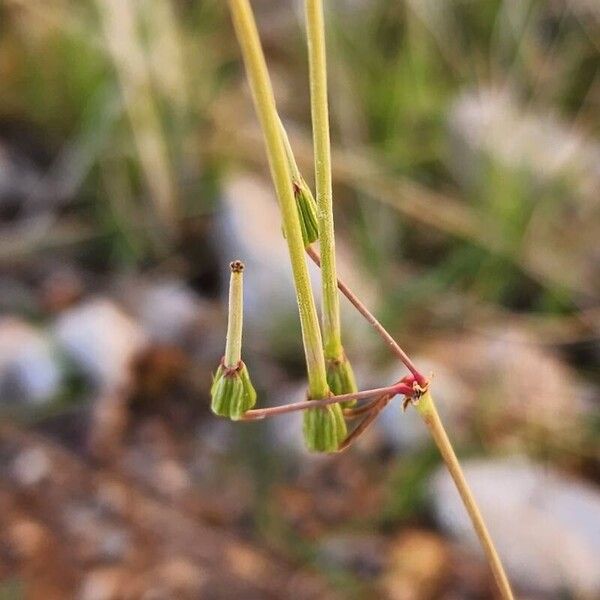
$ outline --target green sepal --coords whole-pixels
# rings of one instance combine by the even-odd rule
[[[350,362],[344,354],[341,359],[326,359],[326,374],[329,387],[333,395],[341,395],[353,393],[358,391],[355,376]],[[343,408],[350,408],[356,404],[356,399],[341,403]]]
[[[329,453],[337,451],[347,435],[347,430],[340,404],[332,404],[323,407],[319,407],[305,410],[303,417],[303,430],[305,443],[309,451],[314,452],[325,452]]]
[[[245,402],[247,405],[244,410],[248,410],[256,405],[257,395],[250,378],[248,370],[245,364],[242,361],[242,367],[239,372],[239,375],[242,381],[244,392]]]
[[[235,420],[240,419],[246,411],[252,408],[256,402],[256,392],[251,382],[246,365],[241,360],[237,368],[230,368],[221,364],[214,376],[211,388],[211,409],[215,414]]]

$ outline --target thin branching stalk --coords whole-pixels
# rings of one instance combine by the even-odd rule
[[[513,596],[509,582],[500,559],[476,502],[469,487],[459,462],[438,413],[430,392],[426,391],[420,399],[413,403],[430,432],[442,456],[446,466],[456,486],[486,555],[489,564],[501,593],[503,600],[513,600]]]
[[[343,410],[344,417],[348,419],[354,419],[365,414],[370,412],[379,402],[381,398],[376,398],[361,406],[356,406],[352,408],[347,408]]]
[[[308,375],[309,398],[325,398],[329,392],[326,377],[326,373],[319,322],[304,254],[304,245],[294,197],[289,167],[280,127],[275,100],[253,13],[248,0],[228,0],[237,37],[241,48],[254,102],[265,140],[270,168],[281,210],[284,230],[288,246],[298,303]]]
[[[378,398],[374,404],[366,414],[364,418],[358,425],[346,438],[340,446],[339,450],[340,452],[347,449],[373,422],[380,413],[387,405],[391,401],[392,396],[388,394],[385,394]]]
[[[308,46],[311,107],[315,169],[315,183],[320,246],[322,261],[322,315],[324,350],[326,359],[341,359],[343,355],[341,336],[339,298],[337,289],[333,211],[332,204],[332,179],[327,85],[325,29],[322,0],[306,0],[305,6]]]
[[[351,399],[355,399],[359,400],[375,396],[388,395],[390,398],[399,394],[412,394],[412,387],[400,382],[390,386],[345,394],[314,399],[309,402],[302,401],[269,408],[255,409],[247,411],[244,415],[243,420],[258,420],[278,415],[341,403],[346,402]]]
[[[338,278],[337,283],[338,288],[357,310],[383,339],[401,361],[413,375],[420,386],[427,387],[427,380],[420,372],[407,354],[399,345],[364,304],[344,282]],[[317,266],[321,267],[321,258],[317,252],[312,247],[308,247],[306,251],[308,255]]]

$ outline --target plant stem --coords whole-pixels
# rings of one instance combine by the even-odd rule
[[[386,395],[390,397],[400,394],[410,394],[413,392],[412,388],[402,383],[397,383],[390,386],[346,394],[322,398],[318,399],[314,399],[309,402],[302,401],[269,408],[257,409],[253,409],[245,412],[242,420],[257,420],[273,416],[339,403],[345,402],[352,399],[363,399],[381,395]]]
[[[384,340],[401,361],[413,375],[421,387],[425,388],[427,385],[427,380],[420,372],[406,353],[369,310],[344,282],[338,278],[337,283],[338,288],[357,310]],[[319,255],[311,246],[306,248],[307,254],[317,266],[321,267],[321,259]]]
[[[353,419],[365,414],[369,412],[378,404],[382,397],[379,397],[359,407],[347,408],[343,410],[344,417],[348,419]]]
[[[226,367],[235,368],[239,363],[241,359],[242,332],[243,324],[243,271],[244,265],[239,261],[233,261],[231,265],[228,312],[228,322],[224,363]]]
[[[338,451],[342,451],[348,448],[371,424],[379,414],[387,405],[391,399],[390,395],[385,394],[377,399],[377,400],[367,413],[365,417],[351,433],[346,438],[340,446]]]
[[[280,118],[279,117],[279,121],[282,139],[287,158],[289,167],[291,172],[292,180],[298,182],[301,180],[301,174],[297,165],[286,130]]]
[[[500,559],[476,502],[469,487],[455,453],[440,418],[430,393],[426,391],[420,399],[414,405],[428,428],[440,452],[456,486],[486,555],[488,561],[502,596],[503,600],[513,600],[513,596],[509,582]]]
[[[304,245],[294,197],[289,167],[281,134],[280,124],[273,92],[253,13],[248,0],[228,0],[237,37],[240,44],[256,110],[265,140],[270,169],[279,202],[292,267],[299,310],[308,375],[309,398],[319,398],[327,396],[329,392],[327,382],[321,335],[317,313],[307,267],[304,256]]]
[[[426,390],[415,405],[438,447],[453,479],[483,547],[504,600],[513,600],[512,592],[501,562],[438,414],[424,378],[396,342],[359,300],[336,276],[331,193],[331,180],[324,29],[322,0],[305,0],[309,54],[318,215],[323,257],[322,273],[323,289],[325,348],[327,355],[342,352],[337,286],[386,341],[412,373],[416,382]],[[327,382],[321,336],[306,263],[301,229],[295,203],[289,167],[272,89],[256,26],[248,0],[229,0],[235,28],[241,47],[254,101],[265,139],[270,168],[282,212],[284,229],[288,245],[296,289],[309,379],[309,397],[314,401],[294,403],[278,407],[246,411],[243,418],[248,420],[264,418],[268,416],[382,394],[381,400],[358,428],[345,440],[344,447],[366,427],[393,395],[400,393],[410,396],[414,389],[401,381],[391,387],[330,397]],[[319,265],[318,255],[308,248],[309,255]]]
[[[332,200],[332,184],[329,122],[327,90],[326,49],[323,5],[322,0],[306,0],[305,7],[308,47],[312,126],[313,134],[317,212],[319,231],[319,237],[322,259],[322,317],[325,358],[340,359],[343,355],[341,336],[339,300],[336,282],[336,273],[334,227]]]

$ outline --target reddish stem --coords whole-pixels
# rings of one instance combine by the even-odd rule
[[[296,402],[274,407],[258,409],[253,409],[246,412],[240,420],[259,420],[267,417],[324,406],[337,403],[349,401],[354,399],[358,400],[380,395],[388,395],[392,397],[399,394],[406,395],[413,395],[413,388],[402,382],[390,386],[335,396],[328,398]]]
[[[423,388],[427,387],[427,380],[420,372],[406,353],[393,338],[375,317],[342,280],[337,279],[338,288],[371,325],[390,347],[412,374],[419,385]],[[306,252],[316,265],[320,267],[321,263],[320,256],[311,246],[307,246]]]
[[[383,395],[375,403],[365,417],[351,433],[345,439],[340,446],[338,452],[340,452],[346,449],[367,429],[382,410],[390,401],[392,397],[389,395]]]
[[[372,409],[379,402],[379,398],[375,398],[377,399],[371,401],[360,407],[356,407],[343,409],[343,414],[345,418],[353,419],[364,414]]]

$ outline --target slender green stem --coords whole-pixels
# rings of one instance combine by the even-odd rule
[[[229,293],[228,318],[228,323],[224,363],[226,367],[234,368],[238,365],[241,359],[242,332],[243,324],[243,273],[244,265],[239,261],[235,261],[230,264],[231,269]]]
[[[428,428],[437,446],[452,477],[483,548],[501,594],[503,600],[513,600],[513,596],[509,582],[504,570],[503,566],[476,502],[468,485],[461,467],[440,418],[430,393],[427,390],[415,405],[425,424]]]
[[[316,196],[320,246],[322,261],[322,295],[323,309],[322,314],[324,349],[326,358],[339,359],[343,353],[341,338],[339,300],[337,288],[333,213],[332,202],[332,185],[327,83],[325,32],[322,0],[306,0],[305,6],[308,46],[311,107],[315,168]]]
[[[306,357],[310,398],[320,398],[328,395],[329,391],[326,378],[326,373],[319,322],[304,254],[304,245],[292,187],[292,183],[273,92],[253,13],[248,0],[228,0],[237,37],[240,44],[256,110],[265,140],[270,168],[282,214],[283,224],[289,251],[299,309],[304,348]]]

